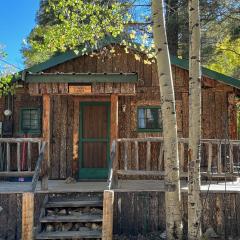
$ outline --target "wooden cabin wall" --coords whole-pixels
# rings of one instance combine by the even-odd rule
[[[158,192],[154,191],[150,192],[145,191],[141,192],[137,191],[125,192],[114,192],[114,234],[129,236],[136,236],[139,234],[146,234],[150,232],[156,232],[158,231],[163,232],[165,229],[165,199],[164,192]],[[208,228],[212,227],[217,234],[221,236],[228,236],[235,237],[240,236],[240,231],[239,227],[240,223],[239,193],[214,193],[202,193],[203,214],[202,225],[202,231],[205,232]],[[185,238],[187,231],[187,192],[182,192],[183,225]]]
[[[119,121],[118,138],[151,137],[162,136],[162,133],[141,133],[137,131],[137,107],[142,106],[160,106],[160,94],[158,77],[156,64],[145,64],[146,57],[141,53],[136,60],[135,52],[126,53],[122,47],[115,47],[115,53],[111,52],[108,48],[103,49],[100,55],[95,54],[79,57],[56,66],[44,71],[53,73],[56,72],[94,72],[102,73],[107,72],[137,72],[139,77],[139,81],[136,88],[136,96],[119,96]],[[202,138],[226,138],[237,139],[237,129],[236,110],[234,100],[235,96],[233,87],[231,87],[203,76],[202,81]],[[51,178],[59,178],[63,179],[72,175],[72,152],[73,144],[72,139],[73,103],[71,97],[63,96],[52,96],[52,119],[51,166]],[[189,82],[188,71],[173,65],[172,70],[174,82],[178,131],[179,137],[188,137],[189,100],[188,83]],[[121,84],[116,83],[100,84],[99,86],[105,94],[111,88],[121,89]],[[153,153],[158,147],[152,146],[152,155],[156,154],[156,159],[151,161],[151,170],[157,170],[157,158],[158,154]],[[124,113],[123,109],[123,105],[127,105]],[[140,161],[140,169],[144,168]],[[142,149],[143,157],[146,150]],[[203,160],[203,166],[207,165]],[[202,157],[206,160],[208,158]]]
[[[126,53],[123,47],[115,46],[115,53],[111,52],[108,48],[104,48],[99,56],[95,54],[79,57],[56,66],[45,71],[46,72],[94,72],[137,72],[139,77],[139,81],[136,88],[137,96],[119,96],[119,137],[161,136],[161,133],[138,133],[136,129],[137,123],[136,114],[137,106],[156,105],[160,105],[160,95],[156,64],[145,64],[146,57],[142,54],[138,53],[138,60],[136,60],[136,52],[132,52]],[[234,88],[203,76],[202,93],[202,134],[203,138],[223,138],[227,135],[236,140],[237,135],[236,130],[236,111],[233,100],[234,96]],[[178,135],[181,137],[188,137],[188,84],[189,80],[188,75],[188,71],[173,65],[172,70],[175,90],[176,106],[178,129]],[[122,105],[127,105],[126,112],[122,112]],[[121,127],[123,122],[126,123],[127,120],[129,126]],[[221,131],[229,125],[228,132]],[[108,88],[112,86],[108,86],[103,85],[103,88]]]
[[[21,233],[22,223],[21,225],[22,219],[22,194],[18,193],[1,193],[0,196],[0,204],[2,211],[1,209],[0,216],[0,239],[7,239],[12,240],[17,239],[21,239]]]
[[[64,179],[72,175],[73,143],[73,115],[74,105],[72,96],[66,96],[58,95],[51,97],[51,110],[52,108],[51,117],[51,133],[50,156],[50,179]]]

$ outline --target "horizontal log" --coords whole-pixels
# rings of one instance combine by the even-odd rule
[[[147,138],[125,138],[117,139],[117,142],[136,142],[134,141],[141,142],[163,142],[164,140],[164,138],[162,137],[149,137]],[[231,144],[236,145],[240,145],[240,140],[234,140],[216,139],[201,139],[201,143],[208,143],[217,144],[226,145]],[[179,143],[188,143],[189,139],[187,138],[178,138]]]
[[[34,171],[13,171],[9,172],[11,171],[7,171],[5,172],[0,172],[0,177],[32,177],[34,175]]]
[[[153,171],[137,170],[117,170],[117,172],[116,170],[117,174],[121,175],[132,176],[136,175],[139,176],[137,175],[146,176],[164,176],[165,172],[161,171]]]
[[[0,138],[0,143],[18,143],[27,142],[38,143],[43,141],[42,138]]]

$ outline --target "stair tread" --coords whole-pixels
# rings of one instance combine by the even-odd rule
[[[43,232],[36,235],[35,239],[57,239],[74,238],[101,238],[102,232],[99,230],[90,230],[88,231],[65,231],[47,232]]]
[[[99,207],[103,206],[103,201],[101,200],[88,200],[76,201],[72,200],[74,201],[53,201],[49,202],[46,204],[46,208],[57,207],[86,207],[88,206]]]
[[[102,222],[102,215],[100,214],[82,214],[78,216],[67,215],[65,216],[46,216],[41,218],[40,221],[40,222],[44,223],[51,222]]]

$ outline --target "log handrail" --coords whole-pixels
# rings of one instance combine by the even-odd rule
[[[114,139],[111,146],[110,159],[109,165],[108,180],[108,189],[110,190],[116,187],[114,172],[114,166],[116,163],[115,164],[116,159],[117,143]]]
[[[44,140],[41,138],[0,138],[0,143],[20,143],[27,142],[36,143],[40,143]]]
[[[38,158],[35,169],[34,174],[32,180],[32,182],[31,189],[33,193],[36,191],[37,184],[39,179],[41,167],[42,163],[44,159],[44,154],[45,148],[47,143],[45,142],[43,142],[41,146],[41,147]]]
[[[240,168],[239,164],[236,160],[236,158],[234,162],[234,150],[240,150],[240,140],[218,139],[201,139],[201,143],[206,147],[203,148],[206,152],[204,156],[206,157],[205,165],[203,165],[203,173],[208,174],[223,174],[228,173],[233,174],[236,172],[236,168]],[[139,144],[144,144],[146,149],[145,164],[145,169],[141,169],[141,172],[145,171],[147,172],[152,171],[151,166],[151,160],[152,156],[151,149],[151,145],[155,143],[161,143],[160,145],[158,159],[158,166],[157,171],[162,171],[163,167],[162,165],[164,152],[163,146],[164,138],[162,137],[149,137],[145,138],[121,138],[116,140],[117,144],[116,143],[117,149],[119,144],[121,144],[123,150],[122,154],[123,166],[117,172],[126,173],[139,172],[139,155],[140,153]],[[187,156],[186,152],[189,139],[187,138],[178,138],[179,150],[180,171],[181,175],[184,175],[184,170],[187,171]],[[131,163],[134,163],[133,167],[128,167],[130,158],[131,158]],[[134,153],[134,156],[129,156],[129,152]],[[223,153],[223,149],[225,149],[225,153]],[[154,170],[156,172],[156,165]]]
[[[0,171],[0,175],[4,177],[7,176],[14,176],[14,174],[17,176],[21,177],[26,176],[31,176],[33,175],[32,166],[31,167],[32,161],[31,163],[32,157],[32,152],[31,154],[33,144],[37,144],[38,145],[39,153],[40,151],[40,147],[42,143],[42,138],[0,138],[0,144],[3,144],[3,149],[5,149],[5,161],[6,165],[5,168]],[[11,164],[12,150],[11,146],[16,144],[16,167],[17,171],[12,171]],[[23,144],[27,144],[26,151],[26,160],[25,164],[21,163],[21,145]],[[25,165],[26,163],[26,167],[25,169]]]

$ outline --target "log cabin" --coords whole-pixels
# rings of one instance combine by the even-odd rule
[[[164,178],[164,154],[162,130],[160,91],[156,64],[148,62],[145,54],[136,49],[126,51],[125,47],[117,44],[108,44],[100,49],[79,54],[69,52],[54,56],[47,61],[24,70],[17,82],[17,89],[15,95],[0,98],[0,119],[2,125],[0,177],[4,178],[17,177],[24,180],[28,177],[32,177],[31,193],[36,191],[39,177],[41,177],[41,190],[49,193],[48,197],[53,199],[54,208],[63,207],[54,202],[55,196],[50,195],[48,187],[48,179],[60,181],[71,178],[84,183],[96,182],[95,188],[96,192],[102,192],[102,188],[96,189],[98,181],[109,182],[109,189],[119,189],[118,180],[123,179],[139,179],[144,180]],[[237,122],[237,108],[240,84],[240,80],[216,72],[202,67],[202,152],[201,169],[203,177],[233,177],[238,175],[240,141],[238,141]],[[171,60],[175,91],[177,122],[179,141],[179,154],[181,177],[186,179],[187,175],[188,116],[189,105],[188,100],[188,61],[171,56]],[[112,224],[103,224],[103,239],[108,239],[112,232],[113,217],[115,222],[127,220],[124,216],[120,219],[106,212],[102,221]],[[22,221],[30,222],[32,226],[37,222],[27,215],[28,204],[35,205],[32,196],[23,195],[22,204]],[[105,192],[104,197],[104,206],[119,210],[119,205],[111,205],[112,197],[111,192]],[[63,233],[49,234],[45,232],[39,235],[36,239],[52,239],[61,238]],[[46,224],[54,220],[42,217],[40,231],[47,229]],[[29,239],[27,228],[23,223],[22,233],[23,239]],[[155,229],[159,229],[159,225],[163,224],[163,220],[159,219]],[[43,202],[45,207],[51,208],[46,198]],[[95,231],[89,235],[98,238],[99,236]],[[157,204],[162,196],[155,195]],[[65,238],[71,238],[71,234],[65,233]],[[68,186],[65,185],[64,192],[68,192]],[[70,208],[78,205],[71,202]],[[81,190],[72,189],[76,194]],[[43,198],[39,197],[35,201],[39,202]],[[82,238],[86,235],[75,235]],[[92,222],[100,222],[98,218]],[[95,205],[100,204],[95,201]]]

